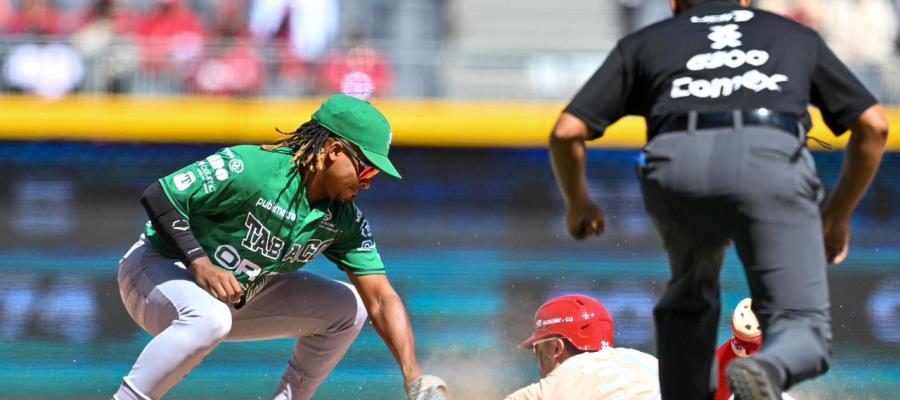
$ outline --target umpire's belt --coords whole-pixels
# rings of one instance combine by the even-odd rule
[[[762,109],[704,112],[692,112],[670,115],[657,131],[658,134],[676,131],[684,131],[721,128],[730,128],[739,129],[746,126],[760,126],[776,128],[801,139],[805,131],[797,118],[790,114],[777,112],[761,108]]]

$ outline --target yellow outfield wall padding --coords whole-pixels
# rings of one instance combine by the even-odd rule
[[[263,99],[236,99],[193,97],[160,97],[74,96],[55,101],[23,96],[2,96],[0,103],[0,140],[19,140],[34,141],[59,140],[113,142],[218,143],[262,143],[271,141],[278,137],[274,129],[292,130],[308,119],[324,98],[313,98],[293,100]],[[556,102],[499,102],[448,100],[404,100],[372,99],[373,103],[386,114],[394,129],[394,144],[404,146],[471,147],[542,147],[546,145],[548,135],[564,104]],[[611,126],[603,137],[590,143],[591,147],[632,148],[643,146],[646,136],[643,118],[628,117]],[[844,146],[849,135],[835,137],[824,125],[817,111],[813,110],[814,127],[811,135],[830,143],[838,149]],[[888,109],[891,127],[900,127],[900,109]],[[889,138],[889,149],[900,150],[900,135],[894,134]]]

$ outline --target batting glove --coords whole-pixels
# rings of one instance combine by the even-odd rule
[[[407,389],[408,400],[446,400],[446,397],[441,393],[440,389],[447,390],[445,382],[439,377],[432,375],[422,375],[411,383]]]

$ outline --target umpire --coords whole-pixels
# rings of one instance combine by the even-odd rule
[[[555,176],[566,201],[568,231],[577,239],[604,233],[604,213],[589,198],[585,172],[585,141],[599,138],[607,127],[626,114],[646,117],[649,140],[638,161],[645,206],[662,237],[669,256],[672,278],[654,311],[661,390],[664,399],[712,399],[716,380],[713,362],[720,309],[719,276],[726,247],[732,240],[747,273],[754,311],[761,322],[765,344],[756,356],[730,364],[725,376],[737,399],[777,399],[783,390],[828,371],[831,336],[826,266],[843,262],[848,252],[850,215],[875,174],[884,151],[888,128],[883,111],[874,98],[835,56],[815,31],[773,14],[749,7],[750,0],[669,0],[675,16],[623,38],[560,116],[549,143]],[[812,124],[806,108],[811,103],[820,109],[826,124],[836,135],[851,130],[844,168],[833,192],[820,210],[823,191],[806,144],[806,133]]]

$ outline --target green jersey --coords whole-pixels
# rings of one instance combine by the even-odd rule
[[[267,151],[258,146],[242,145],[223,149],[204,159],[179,170],[159,180],[168,198],[179,213],[189,222],[192,232],[214,264],[233,273],[248,294],[256,292],[270,276],[299,269],[321,253],[341,268],[357,276],[386,273],[366,218],[354,203],[330,200],[309,204],[299,171],[294,163],[289,149]],[[148,222],[146,236],[157,251],[169,257],[173,254]]]

